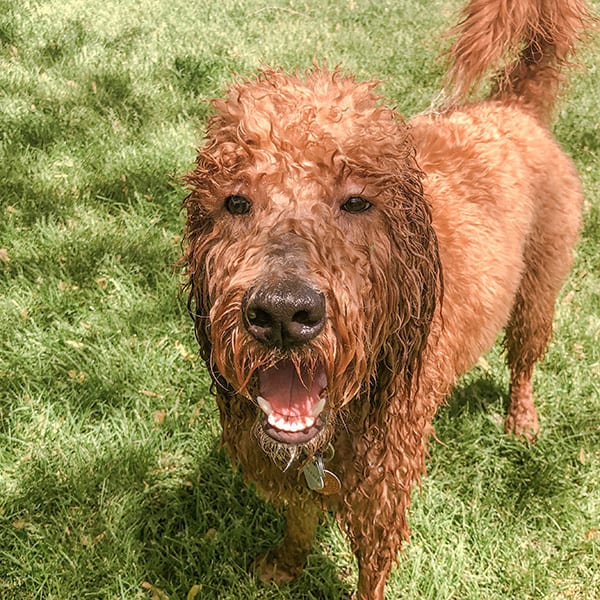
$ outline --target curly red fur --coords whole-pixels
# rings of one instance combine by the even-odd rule
[[[283,544],[256,564],[262,578],[283,582],[300,574],[318,521],[318,506],[333,506],[348,532],[359,561],[359,598],[381,600],[387,576],[409,531],[407,516],[412,488],[423,472],[432,419],[458,376],[494,343],[497,333],[505,327],[512,388],[506,430],[533,440],[539,427],[531,389],[532,368],[542,356],[550,335],[554,300],[569,269],[580,220],[581,190],[574,168],[540,120],[554,99],[560,67],[572,49],[588,16],[581,3],[529,0],[510,12],[506,2],[470,2],[454,48],[455,65],[451,75],[462,95],[505,54],[522,44],[521,58],[498,83],[492,99],[405,121],[374,93],[375,85],[317,67],[302,76],[269,69],[232,85],[224,99],[214,101],[215,112],[188,183],[185,265],[197,339],[212,376],[223,429],[223,441],[235,461],[274,503],[287,506],[288,530]],[[259,373],[287,361],[312,377],[322,367],[326,375],[327,414],[321,434],[297,446],[274,441],[258,425]],[[245,322],[247,297],[254,288],[282,280],[301,281],[323,294],[327,314],[319,333],[291,347],[264,343]],[[334,496],[325,497],[308,489],[301,466],[322,455],[329,443],[336,451],[327,467],[339,477],[342,486]],[[371,208],[355,215],[342,210],[347,198],[366,198]],[[233,195],[246,199],[249,209],[238,215],[228,211],[226,199]]]
[[[568,62],[584,33],[595,25],[595,21],[580,0],[531,0],[527,1],[499,0],[492,2],[485,0],[472,0],[463,10],[463,20],[452,32],[458,36],[448,53],[452,65],[447,76],[451,93],[456,100],[464,99],[492,69],[498,71],[492,97],[508,101],[519,100],[547,123],[551,121],[552,111],[561,78],[561,70]]]

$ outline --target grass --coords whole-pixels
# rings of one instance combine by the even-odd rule
[[[347,598],[356,584],[356,567],[344,537],[330,520],[322,528],[304,576],[281,590],[260,586],[246,571],[247,564],[282,535],[282,518],[241,483],[218,448],[219,427],[206,373],[196,357],[195,342],[174,266],[180,251],[182,176],[190,167],[208,109],[207,99],[218,94],[235,73],[251,73],[263,63],[305,68],[316,58],[338,63],[361,78],[382,78],[382,91],[407,115],[426,109],[440,85],[444,68],[435,60],[460,1],[361,0],[304,2],[294,0],[182,2],[93,0],[0,1],[0,598],[17,599],[123,598],[160,600],[193,597],[205,599]],[[498,347],[463,381],[436,421],[439,443],[433,442],[427,478],[412,511],[413,538],[390,581],[389,597],[444,599],[600,599],[600,259],[597,249],[600,242],[600,46],[593,41],[581,55],[583,69],[574,72],[554,130],[580,170],[586,191],[585,224],[575,267],[557,306],[555,339],[535,377],[543,432],[537,445],[528,447],[502,436],[500,422],[505,408],[507,377]]]

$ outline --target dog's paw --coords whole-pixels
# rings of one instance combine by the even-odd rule
[[[269,584],[283,585],[292,582],[300,576],[304,568],[304,560],[299,561],[285,552],[283,547],[276,547],[265,554],[258,557],[254,562],[252,566],[253,573],[263,582]]]
[[[536,440],[540,429],[538,415],[534,407],[532,410],[522,411],[509,411],[505,421],[505,430],[507,434],[511,434],[527,442],[534,443]]]

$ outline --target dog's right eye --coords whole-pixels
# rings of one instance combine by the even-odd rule
[[[352,196],[345,201],[340,208],[346,212],[353,213],[359,213],[367,211],[372,205],[369,201],[364,198],[360,196]]]
[[[226,198],[224,203],[226,210],[230,213],[234,215],[243,215],[249,213],[252,205],[250,200],[244,196],[240,195],[231,195]]]

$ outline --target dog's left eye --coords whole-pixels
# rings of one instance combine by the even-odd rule
[[[369,209],[372,205],[369,201],[364,198],[360,196],[352,196],[345,201],[341,206],[342,210],[351,213],[358,213],[363,212]]]
[[[249,213],[252,205],[250,200],[244,196],[240,195],[231,195],[226,198],[224,203],[226,210],[230,213],[234,215],[241,215]]]

